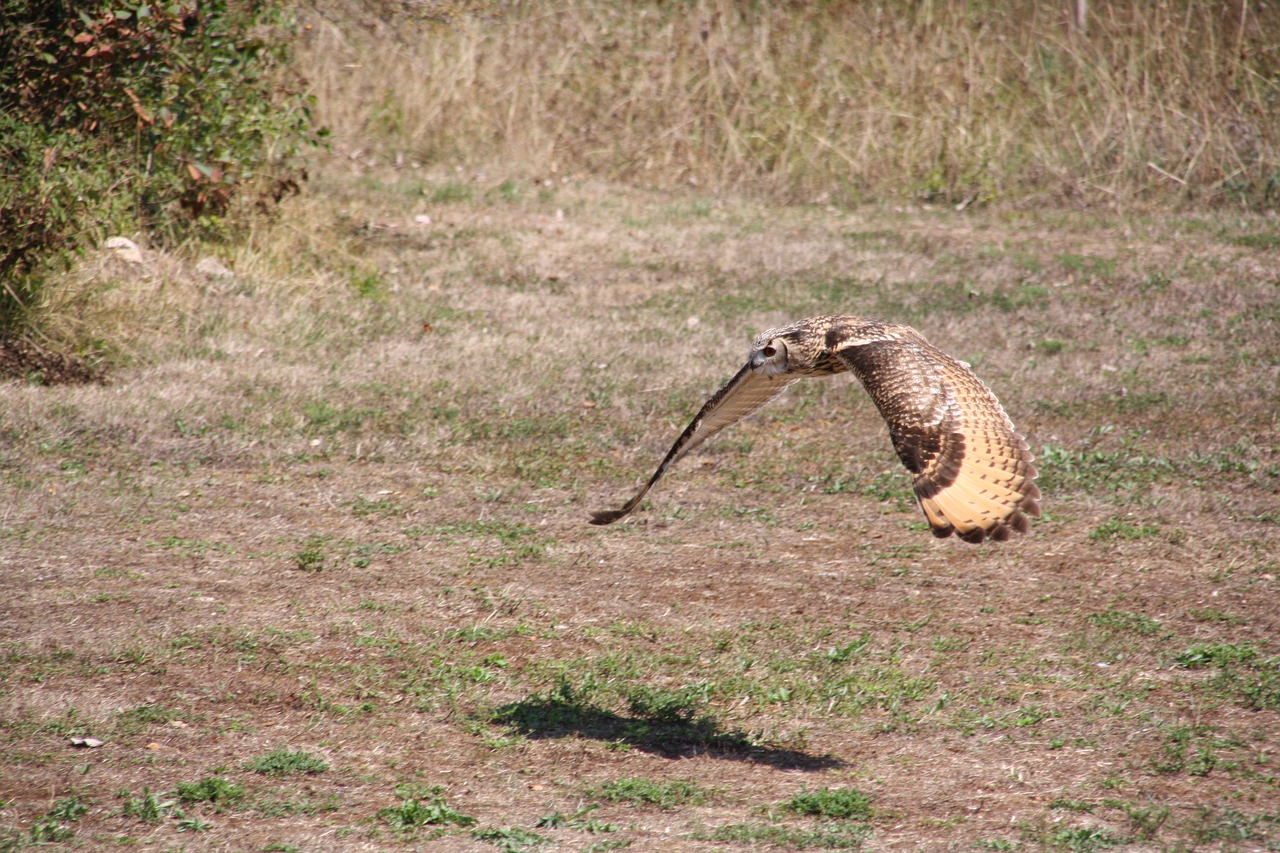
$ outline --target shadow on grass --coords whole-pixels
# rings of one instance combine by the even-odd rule
[[[817,756],[798,750],[767,745],[740,730],[724,730],[714,718],[696,713],[687,708],[638,708],[632,703],[633,716],[625,716],[603,708],[575,695],[569,685],[561,685],[548,696],[537,695],[495,709],[487,720],[492,723],[504,726],[531,740],[577,736],[625,745],[646,752],[672,758],[703,754],[728,760],[749,761],[785,769],[822,770],[842,767],[845,763],[829,755]]]

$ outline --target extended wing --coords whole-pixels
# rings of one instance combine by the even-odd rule
[[[594,512],[591,519],[592,524],[607,525],[629,514],[640,502],[648,491],[665,473],[667,469],[686,454],[720,431],[755,412],[779,395],[796,378],[785,375],[767,375],[753,371],[748,363],[724,386],[709,399],[676,441],[649,481],[628,501],[618,509]]]
[[[1013,531],[1027,532],[1030,517],[1039,517],[1039,491],[1035,483],[1036,472],[1027,443],[1015,429],[992,391],[964,364],[932,346],[912,328],[897,325],[890,336],[858,340],[850,327],[846,341],[839,326],[829,332],[828,343],[867,389],[887,423],[897,455],[912,474],[915,494],[935,536],[957,535],[966,541],[1007,540]]]

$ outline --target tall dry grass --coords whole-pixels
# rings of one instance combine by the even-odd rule
[[[495,161],[536,173],[558,168],[659,185],[681,182],[762,190],[781,200],[831,199],[843,203],[909,197],[957,202],[1001,200],[1141,202],[1172,199],[1274,205],[1280,198],[1280,8],[1273,4],[1168,0],[1164,2],[1093,4],[1086,35],[1070,27],[1067,5],[1026,0],[1007,3],[952,2],[767,4],[709,0],[688,3],[608,2],[484,4],[484,14],[441,20],[379,15],[377,0],[318,0],[302,62],[319,98],[319,115],[349,150],[398,152],[421,161]]]

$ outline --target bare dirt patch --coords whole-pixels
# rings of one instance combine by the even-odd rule
[[[202,292],[188,322],[138,346],[146,356],[109,386],[0,386],[0,596],[3,843],[158,844],[167,849],[869,849],[1269,849],[1280,843],[1276,758],[1280,721],[1276,533],[1280,518],[1280,266],[1272,219],[1234,215],[1160,218],[759,207],[747,201],[653,194],[593,182],[522,183],[429,174],[330,170],[275,236],[235,260],[235,283]],[[928,536],[874,409],[848,380],[812,381],[679,465],[627,524],[594,529],[587,516],[629,494],[709,392],[734,371],[759,328],[834,310],[912,323],[992,384],[1039,457],[1045,516],[1022,540],[979,548]],[[869,812],[836,813],[848,788],[868,798]]]
[[[47,385],[72,384],[103,381],[106,377],[103,371],[73,356],[45,349],[25,340],[0,338],[0,380],[15,379]]]

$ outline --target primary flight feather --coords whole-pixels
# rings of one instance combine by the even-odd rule
[[[1026,440],[1016,430],[993,393],[964,363],[940,351],[911,327],[850,316],[815,317],[761,333],[754,341],[746,364],[706,402],[672,447],[648,482],[620,508],[593,513],[591,523],[604,526],[628,515],[674,463],[710,437],[763,407],[798,378],[852,372],[870,395],[889,428],[892,445],[912,477],[916,498],[935,536],[957,535],[966,542],[1006,541],[1014,531],[1025,533],[1039,512],[1036,472]]]

